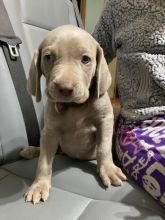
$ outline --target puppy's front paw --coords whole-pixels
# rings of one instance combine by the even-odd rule
[[[45,202],[48,199],[49,195],[50,185],[46,182],[34,182],[32,185],[27,191],[24,196],[25,198],[25,202],[32,202],[34,204],[39,203],[41,201]]]
[[[112,163],[110,163],[112,162],[101,165],[99,169],[98,170],[103,183],[106,187],[109,187],[111,185],[119,186],[122,185],[122,181],[126,181],[127,179],[127,178],[120,168],[116,166]]]

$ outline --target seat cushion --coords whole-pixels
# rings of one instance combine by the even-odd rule
[[[37,213],[39,213],[39,219],[53,219],[54,215],[56,219],[74,220],[78,219],[85,220],[109,219],[116,220],[131,219],[135,218],[141,220],[157,220],[165,218],[164,211],[148,194],[143,191],[130,180],[126,182],[120,187],[114,187],[112,186],[107,189],[104,188],[96,172],[96,161],[87,161],[83,162],[71,159],[66,156],[56,156],[53,166],[52,188],[49,199],[46,203],[41,203],[38,205],[34,206],[29,203],[25,204],[22,196],[23,194],[34,178],[37,164],[37,159],[29,160],[22,160],[3,166],[1,170],[2,176],[0,183],[0,205],[0,212],[3,216],[3,220],[8,220],[12,214],[12,219],[22,219],[22,217],[29,219],[36,219]],[[21,212],[14,211],[18,206],[20,211]],[[13,214],[10,213],[6,210],[13,210]]]

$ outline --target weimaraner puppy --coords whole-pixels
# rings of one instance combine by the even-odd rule
[[[47,102],[45,107],[44,120],[44,126],[40,141],[40,153],[36,175],[34,182],[25,194],[25,201],[36,204],[41,200],[45,202],[48,198],[51,186],[52,164],[54,157],[59,145],[64,153],[73,158],[84,160],[88,160],[97,159],[97,170],[104,185],[107,187],[111,185],[121,185],[126,178],[122,171],[113,163],[111,150],[113,130],[113,109],[107,91],[111,83],[111,77],[103,53],[102,49],[92,36],[85,31],[77,27],[69,25],[65,25],[59,27],[48,33],[44,40],[41,43],[38,49],[34,54],[31,66],[27,85],[29,93],[35,96],[38,103],[41,99],[40,79],[42,74],[46,77],[46,88]]]

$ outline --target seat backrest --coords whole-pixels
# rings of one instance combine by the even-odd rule
[[[76,18],[72,2],[68,0],[4,0],[4,3],[12,24],[14,30],[16,35],[21,38],[22,42],[20,46],[20,52],[22,61],[27,78],[28,76],[29,69],[32,57],[34,51],[38,46],[47,32],[53,29],[58,26],[65,24],[70,24],[77,25]],[[1,46],[0,49],[0,119],[0,164],[3,164],[13,160],[17,160],[19,157],[19,153],[22,148],[28,146],[27,136],[21,111],[17,97],[7,64]],[[41,130],[43,126],[43,110],[45,99],[44,99],[37,105],[34,99],[33,100],[40,128]],[[42,84],[44,88],[44,79],[42,79]]]

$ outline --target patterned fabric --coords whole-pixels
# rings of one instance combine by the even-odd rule
[[[122,166],[131,177],[142,187],[155,199],[159,201],[162,206],[165,207],[165,116],[158,116],[147,120],[141,121],[131,124],[128,123],[123,119],[120,120],[119,126],[117,134],[117,154],[120,162]]]
[[[103,49],[107,62],[116,57],[118,58],[118,86],[121,103],[121,115],[129,120],[137,120],[145,119],[152,116],[165,114],[165,0],[109,0],[106,5],[93,33],[93,37],[99,42]]]

